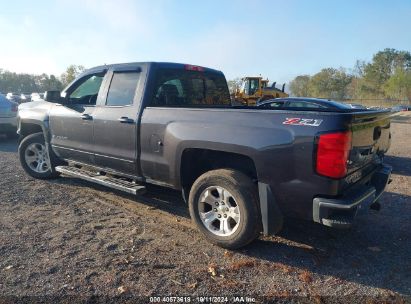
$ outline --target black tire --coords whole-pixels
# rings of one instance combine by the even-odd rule
[[[19,157],[21,165],[27,174],[37,179],[51,179],[55,178],[59,176],[59,172],[55,170],[56,163],[56,159],[53,154],[49,152],[50,162],[50,166],[49,170],[43,173],[37,172],[30,168],[26,161],[25,157],[26,149],[32,144],[40,144],[46,146],[44,137],[42,133],[36,133],[28,136],[23,139],[20,143],[18,150]]]
[[[244,174],[238,171],[229,169],[219,169],[203,173],[194,183],[191,189],[189,197],[189,207],[192,220],[207,240],[214,244],[227,249],[236,249],[244,246],[256,239],[261,231],[261,219],[258,204],[257,186],[253,183],[251,179]],[[235,202],[239,209],[241,215],[238,226],[233,234],[228,236],[221,236],[213,233],[204,225],[200,215],[200,198],[203,192],[215,186],[225,188],[235,199]]]

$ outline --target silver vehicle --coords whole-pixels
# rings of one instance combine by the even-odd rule
[[[0,94],[0,134],[5,134],[8,138],[13,138],[17,136],[17,120],[18,104],[8,99],[3,95]]]

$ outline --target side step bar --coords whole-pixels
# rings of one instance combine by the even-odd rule
[[[145,192],[145,186],[137,184],[133,182],[127,181],[120,178],[116,178],[111,176],[101,175],[99,173],[71,166],[57,166],[55,169],[56,171],[69,176],[78,178],[105,186],[132,194],[141,194]]]

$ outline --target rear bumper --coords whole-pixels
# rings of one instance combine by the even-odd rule
[[[386,186],[389,182],[392,169],[391,166],[383,165],[380,169],[373,173],[368,185],[365,185],[356,191],[340,198],[333,198],[315,197],[313,200],[313,220],[327,226],[339,228],[346,228],[351,226],[356,215],[359,211],[366,210],[375,202],[376,202],[384,191]]]

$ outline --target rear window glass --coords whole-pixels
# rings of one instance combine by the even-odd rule
[[[218,74],[203,72],[182,70],[178,69],[160,69],[157,74],[154,91],[154,95],[151,102],[151,106],[230,106],[231,102],[226,81],[224,76]]]
[[[128,72],[119,73],[115,72],[113,76],[108,93],[106,105],[111,106],[119,106],[132,105],[136,89],[139,78],[140,73]]]

